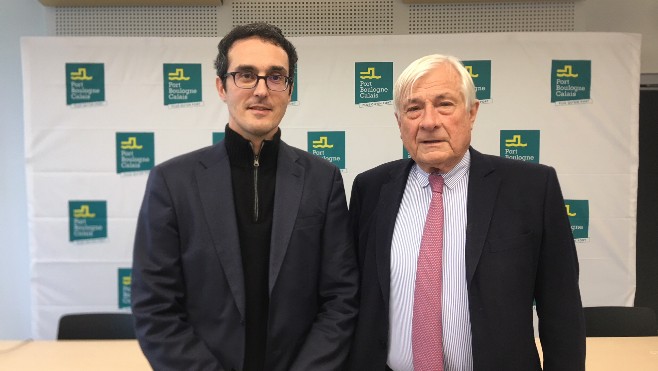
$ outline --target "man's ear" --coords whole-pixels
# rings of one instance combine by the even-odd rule
[[[216,86],[218,93],[220,97],[223,101],[226,101],[226,92],[223,81],[222,80],[218,75],[216,78]]]
[[[473,129],[476,119],[480,103],[479,100],[475,100],[473,103],[469,113],[470,115],[470,126],[471,130]]]

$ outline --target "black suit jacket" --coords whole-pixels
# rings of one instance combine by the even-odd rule
[[[557,371],[584,370],[585,358],[585,328],[578,283],[578,264],[575,246],[556,174],[550,167],[481,154],[471,148],[471,164],[469,174],[465,255],[474,370],[528,371],[541,369],[534,339],[532,307],[535,299],[539,320],[539,330],[544,356],[544,369]],[[349,362],[350,371],[384,370],[387,358],[389,319],[390,251],[396,217],[413,160],[400,160],[379,166],[356,177],[350,202],[350,215],[358,249],[359,263],[362,274],[360,311]]]
[[[220,143],[170,160],[153,168],[150,173],[136,231],[132,277],[132,307],[136,322],[136,332],[141,348],[155,370],[240,370],[243,366],[245,334],[245,302],[244,281],[228,156],[224,144]],[[269,270],[269,316],[265,370],[335,370],[341,367],[347,354],[357,311],[358,270],[348,222],[347,208],[342,178],[338,169],[324,160],[281,142],[278,155]]]

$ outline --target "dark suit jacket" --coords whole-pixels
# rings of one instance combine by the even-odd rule
[[[575,246],[556,174],[550,167],[481,154],[471,148],[471,163],[469,175],[465,256],[474,366],[475,371],[495,370],[514,371],[541,370],[534,339],[532,309],[535,298],[539,320],[539,330],[544,356],[544,369],[557,371],[584,370],[585,356],[585,340],[584,321],[578,284],[578,264]],[[360,310],[349,362],[349,370],[385,370],[389,323],[390,252],[393,228],[413,160],[400,160],[379,166],[356,177],[350,202],[350,213],[357,246],[362,277]]]
[[[132,307],[136,322],[136,332],[141,347],[155,370],[240,370],[243,366],[245,334],[245,301],[244,282],[228,157],[224,143],[220,143],[170,160],[153,168],[149,177],[136,231],[132,277]],[[355,253],[349,229],[344,187],[339,170],[328,162],[281,142],[278,156],[269,271],[269,317],[265,370],[335,370],[340,368],[348,352],[357,309],[358,272]]]

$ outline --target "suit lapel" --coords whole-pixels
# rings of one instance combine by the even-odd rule
[[[471,162],[469,176],[467,208],[467,222],[465,254],[466,258],[466,267],[467,283],[470,285],[480,258],[491,220],[500,184],[500,177],[495,171],[493,164],[482,154],[471,148]]]
[[[376,228],[374,232],[376,236],[376,261],[377,271],[382,293],[386,307],[388,308],[390,293],[390,262],[392,239],[397,216],[406,185],[409,172],[414,162],[410,160],[402,163],[389,173],[389,178],[382,185],[378,201],[377,210]]]
[[[269,292],[271,294],[285,256],[300,205],[304,181],[305,171],[304,167],[297,163],[298,157],[290,147],[281,141],[279,150],[277,167],[273,217],[271,237],[269,276]]]
[[[244,277],[241,258],[237,223],[235,213],[229,159],[223,142],[211,148],[211,154],[201,160],[201,165],[196,169],[196,174],[202,208],[212,237],[214,247],[224,271],[230,288],[241,316],[245,317],[245,296]]]

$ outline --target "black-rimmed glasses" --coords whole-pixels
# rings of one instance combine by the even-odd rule
[[[276,74],[261,76],[251,72],[229,72],[224,75],[225,79],[229,76],[233,77],[234,84],[239,88],[244,89],[252,89],[256,87],[260,79],[264,79],[268,89],[274,91],[285,91],[292,81],[292,78],[282,75]]]

